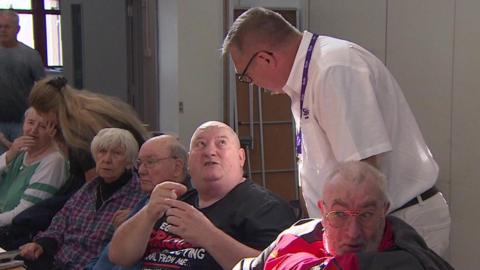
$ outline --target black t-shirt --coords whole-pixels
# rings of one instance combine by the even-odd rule
[[[277,236],[281,232],[296,221],[293,209],[284,201],[274,194],[251,181],[247,180],[238,185],[223,198],[212,205],[200,210],[216,227],[243,244],[261,251],[268,246]],[[184,269],[223,269],[203,247],[194,247],[183,239],[166,231],[167,224],[164,217],[157,222],[148,244],[144,259],[143,270]],[[182,200],[198,208],[198,195],[195,189],[183,195]]]

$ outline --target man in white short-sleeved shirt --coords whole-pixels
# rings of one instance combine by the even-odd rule
[[[320,36],[307,32],[301,33],[275,12],[262,8],[252,8],[236,19],[225,39],[223,47],[224,53],[230,53],[240,80],[260,86],[275,92],[287,94],[291,99],[291,107],[297,128],[297,148],[301,185],[309,215],[315,218],[320,216],[316,203],[321,197],[325,177],[339,161],[364,160],[378,168],[388,177],[387,191],[391,201],[390,213],[403,219],[419,232],[433,250],[443,255],[448,247],[450,222],[448,207],[442,195],[435,187],[439,169],[425,142],[416,121],[398,84],[382,62],[369,52],[354,43],[325,36]]]

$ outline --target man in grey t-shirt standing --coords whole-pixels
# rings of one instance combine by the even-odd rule
[[[18,41],[17,36],[20,29],[19,22],[19,16],[14,12],[10,10],[0,10],[0,131],[8,140],[12,141],[21,133],[22,119],[24,113],[28,106],[27,99],[34,82],[44,77],[45,73],[41,57],[37,51]],[[0,144],[0,154],[6,150],[3,144]]]

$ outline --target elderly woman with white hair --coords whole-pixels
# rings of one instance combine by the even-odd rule
[[[34,241],[20,247],[21,254],[27,261],[28,269],[81,269],[94,257],[100,253],[102,249],[110,240],[113,234],[112,219],[117,210],[133,207],[143,196],[136,176],[132,170],[134,162],[137,156],[139,147],[134,137],[129,131],[116,128],[107,128],[99,131],[91,143],[91,151],[96,163],[96,171],[99,176],[92,181],[86,184],[71,198],[67,202],[63,208],[56,214],[47,230],[35,236]]]

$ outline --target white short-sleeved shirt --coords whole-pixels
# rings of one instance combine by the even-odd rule
[[[298,129],[301,125],[302,135],[302,154],[299,164],[300,179],[309,215],[313,217],[321,217],[317,205],[327,173],[340,161],[361,160],[378,154],[379,169],[387,176],[387,189],[391,202],[390,210],[397,208],[434,185],[438,175],[438,166],[425,142],[414,117],[398,84],[382,62],[372,54],[354,43],[321,35],[316,42],[309,68],[308,81],[303,108],[309,112],[300,119],[300,93],[303,68],[307,49],[313,34],[305,31],[293,67],[283,91],[291,97],[291,107]]]

